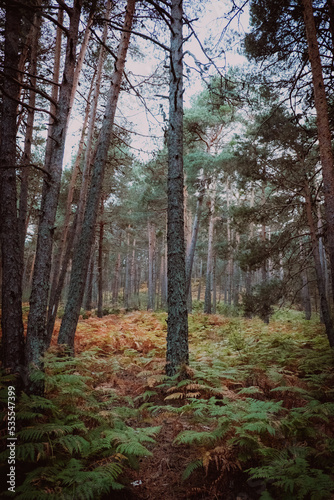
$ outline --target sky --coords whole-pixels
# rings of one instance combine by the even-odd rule
[[[132,129],[138,134],[132,134],[131,143],[135,156],[141,161],[146,161],[150,159],[152,152],[158,150],[162,145],[163,127],[163,115],[161,111],[161,106],[168,117],[168,100],[161,97],[156,97],[156,94],[148,96],[147,104],[149,111],[135,98],[124,92],[120,96],[116,119],[126,128]],[[202,45],[215,48],[214,53],[224,52],[214,60],[219,68],[245,64],[246,60],[239,52],[240,40],[234,37],[231,30],[222,37],[222,31],[227,21],[223,18],[229,10],[231,4],[231,0],[214,0],[205,2],[202,6],[202,13],[198,13],[198,20],[193,23],[196,34]],[[190,108],[192,97],[202,90],[203,84],[199,75],[196,71],[196,60],[204,64],[209,62],[197,41],[193,35],[185,46],[185,65],[190,67],[184,82],[184,108]],[[132,80],[140,80],[139,75],[144,79],[154,72],[163,57],[162,51],[153,49],[151,43],[142,41],[137,38],[135,42],[141,46],[144,57],[140,58],[128,56],[126,70]],[[64,163],[65,168],[69,168],[73,157],[76,153],[82,124],[82,116],[74,116],[70,122],[68,138],[65,149]],[[240,33],[247,31],[248,25],[248,13],[247,8],[244,13],[230,25],[232,29]],[[162,93],[167,97],[168,93],[165,89]],[[215,72],[213,67],[209,72]]]

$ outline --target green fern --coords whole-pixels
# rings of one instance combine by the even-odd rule
[[[182,479],[185,480],[189,478],[193,472],[199,468],[203,467],[203,461],[204,460],[200,459],[189,463],[184,471],[182,475]]]

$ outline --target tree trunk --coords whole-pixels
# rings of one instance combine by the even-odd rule
[[[95,79],[95,75],[93,76],[91,88],[88,95],[84,121],[76,159],[74,164],[67,198],[64,225],[62,231],[60,244],[54,265],[52,284],[50,293],[48,309],[48,338],[52,336],[60,298],[68,265],[72,255],[74,236],[75,236],[77,215],[72,223],[72,227],[70,229],[70,223],[72,215],[72,207],[74,192],[84,146],[84,142],[90,107],[90,97],[93,87]]]
[[[43,185],[40,220],[39,224],[35,264],[28,322],[26,349],[26,361],[28,366],[41,367],[41,356],[48,347],[46,322],[49,285],[50,277],[54,227],[60,189],[64,149],[69,116],[69,107],[73,83],[76,55],[76,49],[81,9],[81,0],[75,0],[71,12],[66,51],[63,80],[60,88],[56,116],[57,120],[52,127],[52,135],[48,141],[51,145],[50,150],[47,154],[48,161],[45,166],[50,175]],[[40,384],[30,384],[29,391],[41,393],[43,389]]]
[[[73,82],[73,85],[70,102],[70,113],[71,113],[73,106],[76,93],[79,84],[79,80],[81,73],[82,68],[87,50],[91,34],[91,26],[92,26],[96,9],[97,0],[92,0],[89,15],[87,20],[86,25],[84,36],[77,59]]]
[[[155,310],[155,267],[156,245],[156,228],[154,223],[148,220],[148,236],[149,248],[148,271],[148,297],[147,310]]]
[[[103,198],[101,201],[101,220],[99,225],[100,227],[99,233],[98,256],[98,299],[97,316],[102,319],[103,315],[103,246],[104,228],[103,213],[104,203],[103,205]]]
[[[130,307],[136,307],[135,301],[135,297],[136,271],[136,238],[133,239],[132,250],[131,266],[130,273],[130,297],[129,299],[130,303]]]
[[[91,175],[93,152],[93,139],[96,122],[97,107],[100,94],[100,90],[104,63],[105,59],[105,49],[104,45],[101,45],[97,64],[95,84],[89,118],[88,133],[87,131],[86,145],[82,178],[82,182],[79,200],[77,210],[78,217],[77,220],[76,234],[74,246],[76,246],[82,227],[87,199],[87,196]],[[102,37],[103,44],[106,44],[108,31],[108,22],[105,22]],[[111,7],[110,0],[108,0],[105,15],[106,20],[110,19]]]
[[[119,285],[120,265],[121,263],[121,255],[119,252],[118,255],[115,268],[114,281],[113,286],[112,299],[112,303],[116,306],[118,301]]]
[[[183,162],[183,48],[182,21],[183,11],[182,0],[171,0],[171,41],[170,66],[169,115],[168,148],[168,182],[167,186],[168,202],[168,231],[167,235],[168,253],[168,320],[166,366],[166,372],[168,376],[174,375],[178,369],[182,369],[189,362],[188,341],[188,327],[186,281],[184,227],[184,213],[183,190],[184,185]]]
[[[50,164],[53,146],[53,127],[56,121],[54,118],[57,112],[57,105],[59,89],[58,86],[60,74],[61,53],[62,45],[62,36],[63,32],[60,26],[63,24],[63,9],[59,6],[57,19],[58,25],[56,31],[55,49],[54,56],[54,60],[52,80],[56,83],[52,86],[51,97],[53,102],[50,103],[50,110],[48,129],[48,134],[46,146],[45,160],[44,161],[46,167]],[[70,96],[68,96],[69,100],[70,105]],[[74,66],[73,69],[74,72]]]
[[[125,309],[128,310],[129,306],[129,295],[130,289],[129,291],[130,281],[130,258],[129,254],[130,250],[130,225],[128,228],[126,244],[126,251],[125,272],[124,282],[123,293],[123,304]]]
[[[200,261],[199,278],[198,291],[197,300],[200,301],[201,299],[201,287],[202,283],[203,267],[203,260],[201,257]]]
[[[213,258],[212,280],[212,313],[215,314],[216,314],[217,297],[216,291],[217,293],[217,285],[216,266],[216,255],[214,255]]]
[[[29,92],[29,107],[27,111],[27,118],[23,154],[21,162],[22,167],[19,207],[19,232],[21,240],[21,250],[22,266],[24,261],[24,249],[27,225],[28,203],[28,192],[31,158],[31,148],[33,136],[33,129],[35,113],[34,111],[36,99],[36,95],[35,91],[31,89]],[[39,15],[35,15],[33,20],[32,31],[31,51],[29,68],[30,78],[30,84],[33,89],[36,85],[37,61],[38,57],[38,47],[40,34],[41,18]]]
[[[323,179],[323,187],[325,203],[325,216],[328,230],[327,234],[328,250],[331,268],[332,288],[334,298],[334,175],[333,158],[327,101],[323,78],[322,67],[313,12],[312,0],[302,0],[302,4],[304,9],[304,20],[305,24],[309,58],[311,66],[314,92],[314,96],[317,119],[318,138]]]
[[[326,296],[325,284],[321,264],[318,241],[317,240],[316,228],[312,212],[312,199],[307,179],[304,184],[305,206],[308,224],[310,231],[311,242],[317,280],[317,284],[320,300],[320,305],[328,339],[331,347],[334,347],[334,329]]]
[[[85,295],[84,308],[87,312],[92,310],[92,306],[93,284],[94,271],[95,263],[95,250],[94,246],[93,246],[90,258],[90,261],[88,271],[88,275],[86,280],[85,289],[86,287]]]
[[[90,188],[88,196],[86,210],[81,233],[73,261],[69,293],[64,315],[59,334],[58,343],[63,344],[67,344],[72,352],[74,352],[74,341],[75,333],[80,311],[80,307],[84,291],[85,278],[88,268],[90,251],[94,238],[94,233],[106,162],[110,145],[114,120],[117,104],[129,42],[135,6],[135,0],[128,0],[124,24],[116,60],[114,73],[112,77],[108,100],[103,121],[95,151],[93,163],[93,170]]]
[[[0,156],[1,160],[0,179],[1,242],[2,262],[2,313],[1,317],[2,337],[2,359],[3,367],[14,373],[18,373],[23,377],[24,349],[24,344],[22,314],[22,273],[21,242],[17,214],[16,157],[16,138],[17,102],[20,92],[18,68],[19,60],[19,34],[21,30],[21,17],[19,8],[6,1],[5,41],[4,50],[4,72],[1,115],[0,128]]]
[[[186,287],[186,291],[187,295],[189,294],[193,264],[196,246],[199,228],[199,224],[201,215],[203,202],[205,191],[203,176],[201,173],[201,184],[198,199],[197,197],[196,209],[193,226],[191,240],[186,262],[186,280],[187,278]]]
[[[166,260],[165,256],[166,252],[166,237],[164,233],[162,244],[161,259],[160,271],[161,291],[161,307],[163,310],[166,306],[167,302],[167,286],[166,280]]]
[[[302,283],[302,288],[301,292],[303,307],[306,321],[311,319],[312,310],[311,307],[311,303],[309,287],[307,272],[306,264],[303,262],[303,267],[301,275]],[[305,253],[304,251],[302,242],[300,242],[300,253],[303,260],[304,261],[305,257]]]
[[[207,259],[206,282],[205,296],[204,309],[204,313],[211,314],[212,310],[212,306],[211,293],[212,286],[213,254],[213,246],[214,228],[215,220],[214,211],[215,207],[216,185],[216,181],[214,181],[211,197],[210,204],[210,213],[208,235],[208,248]]]

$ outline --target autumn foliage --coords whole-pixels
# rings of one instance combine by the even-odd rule
[[[332,354],[328,350],[322,325],[314,321],[304,321],[296,311],[276,313],[269,326],[257,319],[227,318],[220,315],[193,314],[189,316],[190,363],[186,376],[165,377],[166,313],[136,312],[80,319],[76,337],[76,358],[67,358],[57,344],[57,325],[52,345],[45,359],[46,398],[23,395],[18,406],[18,468],[22,467],[18,498],[66,498],[70,491],[74,491],[74,498],[112,498],[138,498],[176,498],[323,499],[330,498],[334,487],[332,466],[334,446],[332,417],[334,410],[333,389],[334,371]]]

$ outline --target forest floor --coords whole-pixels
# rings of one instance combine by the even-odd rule
[[[55,341],[61,320],[57,320],[55,335],[46,363],[46,401],[44,410],[41,400],[25,400],[16,410],[26,424],[18,433],[17,457],[29,464],[30,474],[21,488],[23,498],[72,498],[76,500],[97,499],[132,500],[218,499],[229,500],[317,500],[334,498],[334,368],[333,359],[323,327],[317,320],[306,321],[298,311],[284,311],[276,313],[268,326],[259,320],[195,313],[189,316],[190,363],[186,379],[165,377],[166,313],[136,312],[80,319],[76,337],[76,359],[67,361]],[[114,474],[113,490],[105,494],[100,488],[106,472]]]
[[[159,426],[160,430],[155,439],[155,444],[148,445],[151,455],[141,457],[137,469],[127,468],[124,473],[126,489],[118,494],[114,493],[106,498],[169,500],[192,498],[235,500],[301,498],[334,498],[329,491],[333,477],[334,441],[334,398],[333,389],[334,375],[333,358],[321,325],[315,321],[305,321],[299,312],[278,313],[267,326],[257,319],[229,318],[218,315],[193,314],[189,318],[190,365],[187,379],[166,380],[165,373],[166,314],[137,311],[132,313],[106,316],[101,320],[94,317],[80,321],[76,341],[77,353],[98,347],[100,354],[109,357],[112,368],[104,373],[95,387],[107,400],[111,391],[115,406],[127,401],[138,411],[127,417],[126,422],[130,427]],[[252,478],[247,469],[261,467]]]

